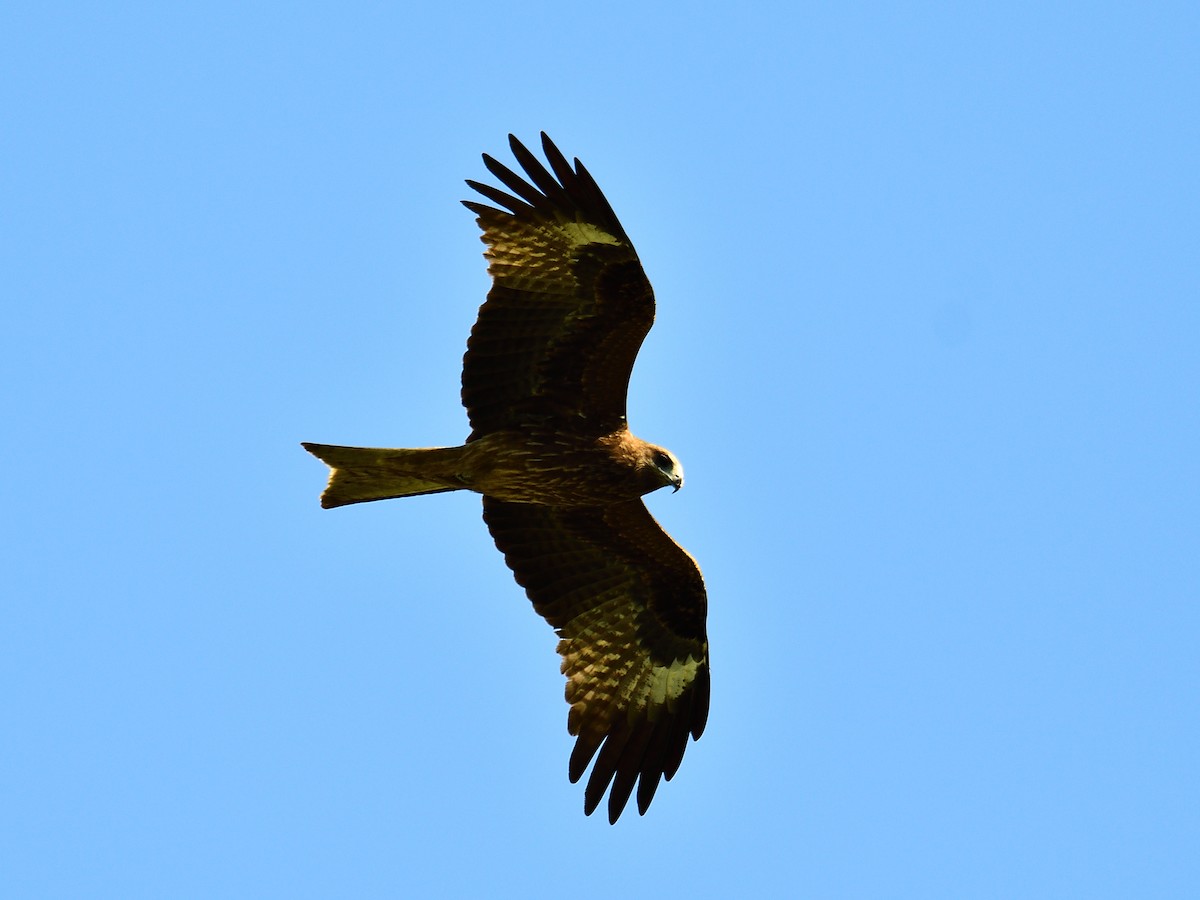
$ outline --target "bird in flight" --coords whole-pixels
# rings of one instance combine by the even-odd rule
[[[549,168],[511,134],[509,144],[525,178],[485,153],[484,165],[507,190],[469,180],[467,184],[490,203],[462,201],[478,218],[492,285],[467,342],[460,392],[472,430],[462,446],[413,449],[374,449],[306,443],[302,446],[332,468],[322,507],[457,490],[482,493],[483,517],[496,545],[539,614],[557,631],[568,706],[568,732],[577,738],[569,762],[569,780],[577,782],[595,759],[585,790],[585,813],[591,815],[608,791],[608,819],[615,824],[637,784],[638,813],[645,814],[661,780],[675,776],[690,737],[698,740],[706,724],[710,695],[705,588],[697,563],[652,517],[640,498],[658,488],[683,486],[683,467],[671,452],[632,435],[626,419],[626,394],[634,360],[655,316],[654,296],[633,245],[595,181],[577,158],[572,165],[543,132],[542,146]]]

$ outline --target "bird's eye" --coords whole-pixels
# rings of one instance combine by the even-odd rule
[[[665,471],[670,471],[674,467],[671,459],[664,451],[655,451],[654,458],[656,466]]]

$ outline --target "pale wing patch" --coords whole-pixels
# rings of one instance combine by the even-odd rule
[[[700,662],[690,656],[684,661],[675,660],[668,666],[656,666],[651,669],[650,698],[652,703],[659,705],[678,699],[686,688],[695,678]]]
[[[588,222],[573,221],[569,222],[564,221],[558,223],[561,231],[575,248],[592,243],[596,243],[612,245],[621,245],[623,241],[596,225]]]
[[[563,656],[562,671],[567,677],[565,696],[571,707],[568,723],[569,733],[578,734],[584,725],[591,732],[607,731],[619,712],[646,711],[653,720],[658,709],[671,707],[695,680],[702,661],[692,656],[663,665],[655,665],[637,636],[635,617],[624,605],[623,598],[611,597],[572,622],[569,629],[562,629],[558,652]]]
[[[505,221],[502,228],[485,228],[485,240],[489,245],[485,255],[489,262],[489,273],[497,284],[524,290],[533,290],[551,293],[573,292],[577,285],[573,267],[579,249],[592,244],[621,246],[625,243],[598,226],[584,222],[559,222],[552,224],[533,224],[511,219]]]

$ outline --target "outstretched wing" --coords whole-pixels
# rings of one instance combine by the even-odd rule
[[[510,148],[527,175],[528,181],[486,154],[482,157],[489,170],[512,194],[471,180],[466,183],[498,207],[471,201],[462,202],[478,216],[493,285],[473,327],[464,361],[461,397],[472,426],[472,438],[534,420],[570,422],[571,426],[608,434],[624,422],[628,381],[635,357],[655,317],[653,292],[632,245],[596,182],[576,158],[573,168],[543,132],[542,145],[550,171],[511,134]]]
[[[618,819],[637,781],[638,811],[644,815],[662,777],[670,780],[680,765],[689,735],[698,740],[705,727],[709,705],[709,670],[704,583],[695,561],[664,532],[639,499],[603,508],[560,508],[504,502],[484,496],[484,518],[497,545],[536,609],[558,631],[569,713],[568,732],[578,737],[568,765],[571,782],[578,781],[599,749],[585,792],[585,813],[593,812],[611,783],[608,807],[610,823]]]

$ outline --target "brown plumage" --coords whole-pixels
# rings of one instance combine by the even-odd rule
[[[567,682],[568,731],[577,738],[568,769],[576,782],[596,757],[585,791],[585,812],[591,814],[608,790],[609,821],[616,822],[636,784],[638,811],[644,814],[662,778],[673,778],[690,736],[700,738],[709,710],[709,673],[705,589],[696,561],[662,530],[639,498],[663,486],[682,486],[683,469],[672,453],[633,436],[626,423],[626,394],[632,365],[654,318],[654,296],[632,244],[594,180],[578,160],[571,165],[544,133],[541,137],[549,170],[512,135],[509,144],[528,181],[486,154],[484,165],[511,193],[472,180],[467,183],[495,206],[463,200],[478,217],[493,285],[472,330],[463,364],[462,395],[472,430],[464,446],[420,449],[368,449],[304,443],[304,447],[333,468],[321,506],[332,507],[373,500],[461,489],[482,493],[485,523],[537,612],[556,629]]]

